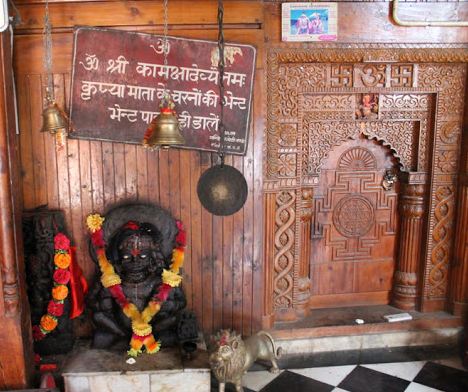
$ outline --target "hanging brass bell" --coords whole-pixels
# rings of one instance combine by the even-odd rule
[[[172,110],[164,108],[159,115],[154,118],[147,129],[143,143],[144,146],[151,149],[162,148],[169,148],[170,146],[181,145],[185,143],[184,137],[180,134],[179,123],[176,115]]]
[[[69,125],[68,117],[66,115],[53,100],[48,100],[47,105],[42,114],[43,118],[43,126],[41,130],[43,132],[48,132],[52,134],[56,134],[57,132],[67,134]]]

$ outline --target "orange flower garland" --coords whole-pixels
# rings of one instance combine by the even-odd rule
[[[149,301],[146,307],[140,312],[136,306],[127,299],[123,291],[120,277],[115,271],[113,266],[106,257],[104,236],[102,228],[102,224],[105,219],[98,214],[94,214],[87,217],[87,225],[91,235],[91,241],[95,247],[99,266],[101,271],[101,283],[110,293],[122,309],[123,313],[130,319],[133,333],[130,343],[130,350],[127,352],[129,356],[137,357],[142,351],[144,346],[147,353],[152,354],[158,352],[161,346],[160,341],[155,340],[152,331],[151,321],[160,310],[163,304],[168,297],[172,288],[179,286],[183,278],[178,274],[184,259],[185,233],[181,222],[177,220],[178,233],[176,237],[176,246],[172,255],[172,262],[170,270],[163,269],[162,279],[163,283],[158,290]]]
[[[52,290],[52,296],[55,301],[63,301],[68,295],[68,287],[65,285],[56,285]]]
[[[71,275],[69,268],[71,260],[70,249],[70,240],[62,233],[57,233],[54,238],[54,246],[55,252],[54,259],[55,269],[53,277],[54,284],[52,290],[52,299],[49,301],[46,314],[41,317],[39,325],[34,325],[32,329],[34,341],[38,341],[44,339],[46,335],[52,332],[58,326],[58,318],[63,315],[64,309],[64,301],[67,297],[69,292],[67,285],[70,280]]]
[[[54,262],[57,267],[63,269],[65,269],[69,267],[71,261],[71,257],[70,254],[66,253],[57,253],[54,257]]]
[[[48,314],[47,314],[43,316],[42,316],[41,320],[40,325],[45,331],[50,332],[55,329],[58,323],[57,319],[54,317]]]

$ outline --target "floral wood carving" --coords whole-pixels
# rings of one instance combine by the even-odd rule
[[[278,194],[277,199],[275,241],[275,247],[274,268],[275,272],[274,283],[274,303],[276,308],[284,308],[293,305],[293,275],[295,243],[295,229],[296,215],[295,211],[296,193],[293,191],[283,191]]]
[[[434,241],[434,245],[432,252],[431,264],[428,272],[429,276],[429,296],[438,298],[446,296],[448,271],[451,249],[454,209],[455,205],[454,200],[454,186],[439,186],[436,191],[436,204],[434,213],[435,217],[435,226],[432,234]]]
[[[381,142],[395,151],[395,155],[400,161],[404,170],[411,170],[414,165],[415,153],[413,146],[418,128],[417,124],[413,121],[359,122],[320,122],[310,121],[306,116],[303,123],[303,131],[307,144],[303,141],[303,165],[302,167],[304,175],[315,175],[319,173],[323,161],[328,155],[332,148],[339,145],[348,139],[356,139],[361,134]],[[326,139],[323,135],[327,135]]]
[[[455,121],[450,121],[452,122],[448,122],[441,124],[440,133],[440,138],[443,143],[446,144],[450,145],[457,144],[461,136],[460,123]]]
[[[355,138],[362,134],[390,146],[400,161],[403,170],[428,173],[429,195],[424,210],[427,215],[427,228],[424,255],[425,273],[423,279],[423,301],[445,296],[447,292],[447,273],[450,260],[450,252],[453,236],[449,229],[453,223],[453,203],[450,199],[456,191],[456,174],[459,163],[464,90],[468,57],[468,45],[448,44],[412,44],[404,45],[316,43],[313,50],[302,49],[299,45],[286,48],[270,48],[267,57],[267,116],[264,191],[273,193],[293,195],[303,187],[313,187],[318,183],[321,163],[331,149],[349,138]],[[347,108],[346,104],[358,94],[378,94],[378,117],[371,120],[355,119],[356,99]],[[273,307],[293,307],[295,303],[288,284],[286,296],[279,288],[277,279],[283,272],[276,257],[281,251],[276,247],[268,257],[275,259],[273,275],[275,291]],[[291,277],[299,262],[298,255],[290,258],[294,266],[286,265],[287,275]],[[292,203],[287,213],[301,216],[301,205]],[[300,236],[289,232],[295,244],[288,249],[301,249]],[[278,228],[286,225],[277,225],[277,215],[265,218]],[[445,198],[443,189],[451,189],[453,194]],[[293,293],[299,282],[292,276]],[[300,154],[295,156],[296,171],[292,169],[293,154]],[[296,227],[291,223],[293,233]]]
[[[421,111],[427,111],[429,102],[428,95],[426,94],[382,94],[380,100],[381,110],[398,110]]]

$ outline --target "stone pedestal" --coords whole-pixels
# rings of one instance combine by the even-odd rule
[[[148,392],[164,392],[168,391],[175,392],[210,392],[210,370],[208,362],[208,352],[200,349],[195,352],[192,359],[188,360],[181,356],[179,349],[173,348],[160,350],[162,351],[154,355],[143,354],[136,359],[136,363],[132,365],[126,363],[128,356],[124,353],[118,353],[104,350],[88,349],[81,349],[72,355],[65,365],[63,373],[66,392],[127,392],[131,391]]]

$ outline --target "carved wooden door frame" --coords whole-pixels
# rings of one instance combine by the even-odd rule
[[[309,264],[311,248],[309,239],[314,187],[318,181],[321,162],[329,150],[343,141],[360,134],[388,145],[399,159],[401,165],[400,228],[399,250],[393,289],[393,303],[401,308],[427,311],[444,309],[447,303],[449,270],[453,249],[454,236],[455,198],[459,173],[460,150],[468,53],[468,45],[319,44],[303,49],[269,48],[267,59],[267,129],[265,135],[264,190],[265,230],[264,247],[264,327],[271,327],[275,321],[297,320],[307,314],[310,295]],[[381,113],[377,122],[356,120],[347,108],[354,95],[368,92],[382,94]],[[387,122],[383,134],[381,122]]]

